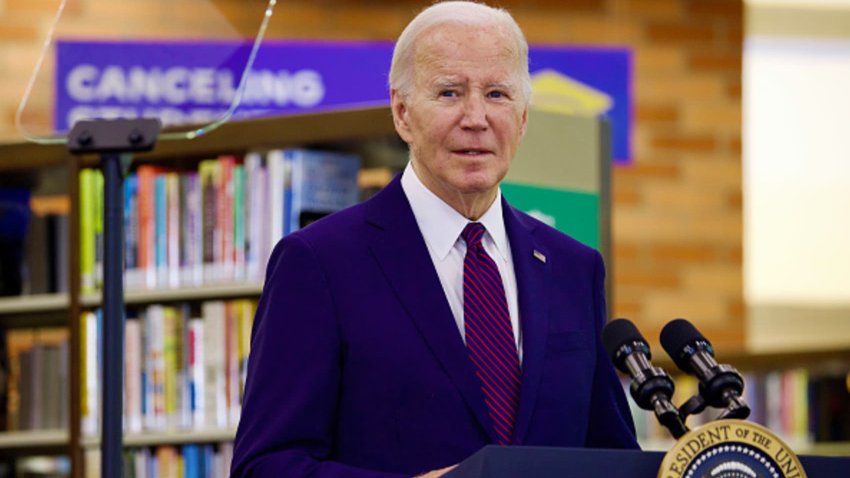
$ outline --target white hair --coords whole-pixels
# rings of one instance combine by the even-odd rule
[[[420,36],[434,26],[448,24],[461,24],[471,26],[497,26],[513,34],[517,48],[517,66],[521,92],[525,102],[529,103],[531,96],[531,84],[528,66],[528,45],[522,30],[507,10],[471,1],[446,1],[431,5],[418,14],[405,28],[395,44],[389,76],[389,87],[404,96],[410,93],[413,75],[415,46]]]

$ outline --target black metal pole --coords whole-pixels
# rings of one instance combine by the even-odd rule
[[[132,153],[152,150],[156,143],[161,126],[160,120],[153,118],[136,119],[82,120],[77,122],[69,133],[67,147],[73,154],[100,154],[104,179],[103,280],[102,386],[101,461],[101,476],[108,478],[122,477],[123,388],[124,358],[124,298],[123,253],[124,245],[123,222],[123,179],[131,163]]]
[[[114,153],[104,153],[101,160],[104,179],[104,230],[103,313],[103,391],[102,395],[103,417],[101,441],[102,445],[101,468],[103,477],[112,478],[122,477],[122,435],[124,340],[123,227],[123,179],[122,154]]]

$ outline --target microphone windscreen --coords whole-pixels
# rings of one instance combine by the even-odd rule
[[[665,325],[660,334],[660,341],[663,348],[678,367],[687,372],[690,368],[687,357],[683,356],[683,352],[686,347],[700,340],[710,343],[688,320],[679,318],[671,321]]]
[[[627,319],[620,318],[611,321],[607,323],[602,332],[602,339],[603,345],[612,361],[616,366],[618,350],[623,344],[638,341],[643,343],[647,343],[634,324]]]

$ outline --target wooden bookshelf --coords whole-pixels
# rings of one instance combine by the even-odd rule
[[[125,292],[125,303],[129,305],[163,302],[188,301],[218,300],[245,297],[259,297],[262,290],[262,283],[249,282],[242,284],[215,284],[192,287],[183,287],[171,289],[130,290]],[[101,304],[102,295],[94,293],[82,296],[80,302],[83,307],[95,307]]]
[[[39,448],[50,447],[64,446],[68,444],[69,435],[67,430],[39,430],[35,431],[26,431],[0,432],[0,449],[21,448],[35,449]]]
[[[166,445],[197,444],[227,442],[234,439],[236,433],[235,429],[213,429],[191,430],[167,430],[159,432],[145,432],[141,433],[125,434],[123,438],[123,445],[129,447],[142,447]],[[82,440],[83,446],[87,448],[95,448],[100,446],[100,437],[87,437]]]
[[[70,296],[66,293],[51,294],[25,295],[21,296],[0,298],[0,315],[23,314],[27,314],[53,312],[67,310],[70,305]]]

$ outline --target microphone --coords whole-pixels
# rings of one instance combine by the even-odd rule
[[[703,400],[695,398],[682,406],[684,416],[702,411],[706,405],[725,410],[718,418],[733,418],[746,419],[750,413],[750,408],[741,397],[744,387],[744,380],[738,371],[729,365],[718,364],[715,359],[712,345],[689,321],[679,318],[668,323],[661,331],[660,339],[662,346],[674,362],[683,372],[694,375],[699,379],[699,395]]]
[[[684,423],[678,410],[671,401],[675,386],[670,376],[663,369],[650,365],[651,353],[649,345],[632,322],[626,319],[616,319],[607,323],[602,332],[602,342],[616,368],[631,377],[630,394],[640,408],[654,412],[659,421],[677,440],[689,430]]]

